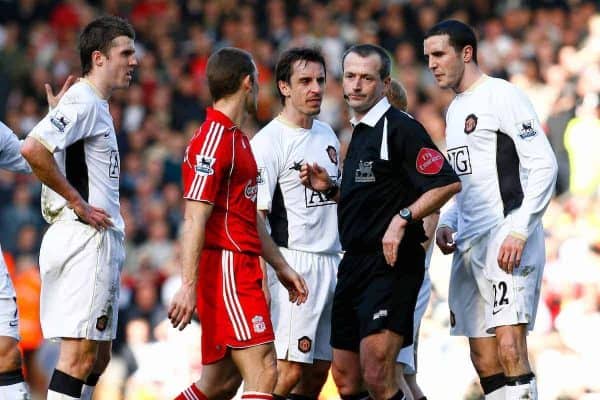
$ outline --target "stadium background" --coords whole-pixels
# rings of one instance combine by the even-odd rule
[[[57,90],[70,73],[79,74],[77,39],[79,30],[99,14],[108,13],[127,17],[136,28],[139,65],[131,89],[113,94],[110,104],[121,151],[121,206],[127,225],[127,256],[122,283],[119,332],[114,357],[99,386],[95,399],[149,400],[170,398],[201,374],[199,342],[200,328],[195,325],[178,334],[165,323],[165,307],[178,282],[178,230],[182,214],[180,163],[187,140],[204,118],[204,108],[210,101],[203,74],[209,54],[222,46],[236,46],[252,52],[258,65],[260,86],[258,115],[243,128],[251,135],[278,113],[280,107],[273,79],[273,68],[280,51],[293,46],[318,46],[326,56],[328,80],[320,118],[330,123],[346,145],[351,133],[340,82],[342,52],[352,43],[378,43],[388,50],[393,59],[393,75],[408,89],[409,111],[422,122],[438,143],[443,143],[445,109],[453,94],[438,89],[422,58],[422,34],[437,21],[451,17],[471,23],[479,33],[479,63],[486,73],[511,80],[531,97],[559,160],[558,190],[545,216],[547,236],[547,264],[537,326],[530,338],[530,350],[539,381],[540,399],[600,399],[600,389],[600,203],[598,199],[600,180],[600,9],[596,1],[563,1],[339,0],[206,0],[106,0],[102,1],[0,0],[0,118],[22,139],[47,110],[43,83],[48,82]],[[46,228],[39,211],[40,185],[34,178],[1,171],[0,176],[0,240],[17,289],[28,378],[37,399],[43,393],[56,358],[56,344],[42,341],[38,318],[39,279],[37,261],[41,236]],[[431,271],[436,288],[421,331],[419,380],[430,399],[474,399],[481,398],[464,339],[448,337],[447,285],[450,259],[436,252]],[[321,397],[336,398],[330,382]]]

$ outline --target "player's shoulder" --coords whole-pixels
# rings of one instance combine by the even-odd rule
[[[4,137],[7,137],[11,135],[14,135],[13,131],[6,125],[0,121],[0,140],[3,140]],[[1,147],[0,149],[1,151]]]
[[[71,86],[65,93],[62,98],[60,102],[61,105],[94,105],[102,100],[100,96],[96,93],[94,88],[89,84],[81,80]]]
[[[254,136],[252,141],[257,142],[261,142],[267,140],[271,140],[284,135],[288,127],[278,119],[274,118],[258,131]]]
[[[337,138],[337,136],[334,131],[332,127],[327,123],[323,121],[316,119],[314,119],[312,129],[316,134],[323,135],[330,137],[332,136]]]

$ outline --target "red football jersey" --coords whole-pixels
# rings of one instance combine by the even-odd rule
[[[182,167],[184,198],[191,200],[208,202],[214,205],[213,212],[207,223],[205,237],[205,248],[220,249],[257,254],[261,253],[261,246],[256,227],[257,165],[253,156],[248,138],[225,114],[209,107],[206,112],[206,119],[191,140],[187,148]]]

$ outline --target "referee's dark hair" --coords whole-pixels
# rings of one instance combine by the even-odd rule
[[[98,51],[107,56],[109,50],[113,45],[112,40],[120,36],[126,36],[135,40],[135,33],[131,24],[126,20],[122,18],[114,16],[104,16],[94,20],[85,27],[79,38],[79,50],[83,76],[87,75],[92,70],[92,63],[91,56],[94,51]]]
[[[391,70],[391,60],[387,52],[381,47],[376,45],[370,44],[358,44],[360,45],[355,45],[346,50],[342,57],[342,70],[346,56],[351,53],[355,53],[364,58],[369,56],[376,53],[379,57],[381,62],[381,66],[379,71],[380,77],[383,80],[390,76]]]
[[[475,33],[470,26],[457,20],[445,20],[433,26],[425,35],[424,40],[432,36],[448,35],[449,39],[449,44],[454,48],[456,52],[460,52],[467,46],[471,46],[473,50],[472,60],[477,64],[477,41]]]
[[[291,84],[290,80],[293,73],[293,66],[298,61],[303,61],[304,63],[313,62],[322,64],[326,75],[326,66],[324,58],[320,51],[316,49],[303,47],[301,48],[292,48],[282,53],[275,67],[275,75],[277,83],[281,81]],[[278,85],[277,86],[282,106],[285,104],[285,97],[281,92]]]
[[[254,83],[256,67],[251,55],[246,51],[232,47],[224,47],[211,55],[208,60],[206,70],[206,74],[210,93],[214,102],[224,98],[237,92],[246,76],[250,76],[253,83]]]

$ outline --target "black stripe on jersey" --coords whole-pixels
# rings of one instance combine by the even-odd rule
[[[289,240],[288,224],[287,213],[282,192],[279,183],[277,183],[273,196],[271,211],[268,216],[269,223],[271,228],[271,237],[278,246],[287,248]]]
[[[65,171],[67,180],[79,193],[86,202],[89,202],[89,187],[88,170],[85,157],[84,140],[82,139],[67,147],[65,153]]]
[[[499,130],[497,133],[497,146],[496,163],[499,187],[504,209],[504,216],[508,215],[509,212],[521,206],[524,196],[519,173],[519,160],[515,145],[513,141],[509,136]]]

